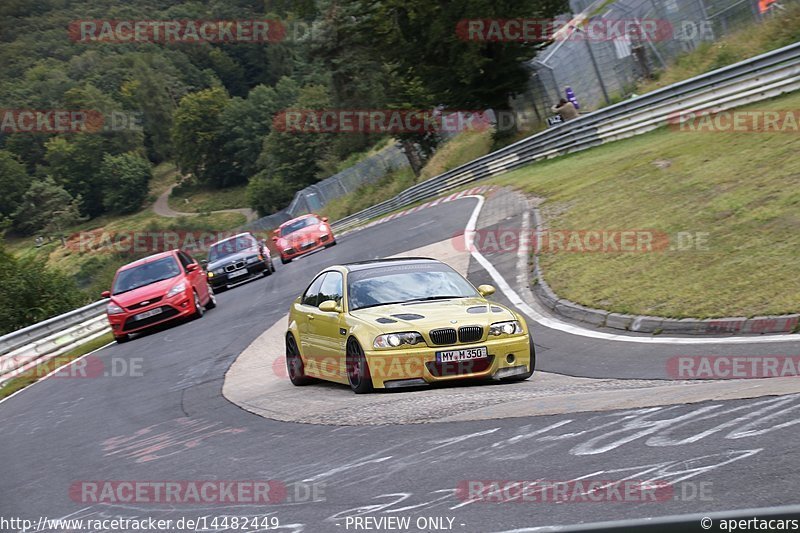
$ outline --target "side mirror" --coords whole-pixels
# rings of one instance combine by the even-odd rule
[[[341,312],[341,308],[337,302],[333,300],[327,300],[322,302],[319,306],[320,311],[328,313],[333,312]]]
[[[278,241],[278,237],[277,236],[273,236],[272,239],[273,242],[277,242]]]
[[[192,263],[187,266],[186,269],[187,272],[193,272],[199,269],[199,265],[196,263]]]
[[[111,295],[110,291],[106,290],[101,293],[101,297],[104,298],[109,298]]]
[[[326,223],[330,220],[329,219],[328,217],[322,217],[322,221]]]
[[[200,262],[204,269],[205,268],[206,268],[208,264],[208,260],[205,260],[205,259]]]
[[[485,297],[493,295],[496,291],[495,287],[494,287],[490,285],[481,285],[478,287],[478,291],[481,295],[481,296]]]

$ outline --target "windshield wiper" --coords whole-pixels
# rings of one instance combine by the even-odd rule
[[[409,300],[402,303],[407,304],[411,304],[424,302],[431,301],[452,299],[465,298],[465,296],[431,296],[429,297],[420,298]]]

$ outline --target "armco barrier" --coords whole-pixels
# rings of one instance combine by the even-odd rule
[[[474,182],[533,162],[590,148],[605,143],[648,132],[665,125],[669,119],[677,117],[681,113],[702,110],[721,111],[774,97],[800,88],[800,44],[794,44],[599,110],[537,134],[413,186],[391,199],[337,221],[332,226],[338,231],[350,229],[372,219]]]
[[[104,299],[64,314],[21,329],[0,337],[0,383],[5,381],[32,366],[56,356],[110,331],[106,317],[106,307],[108,300]]]
[[[721,111],[774,97],[800,88],[800,42],[750,59],[658,90],[597,111],[532,136],[413,186],[388,200],[335,222],[332,226],[338,232],[351,229],[375,218],[483,179],[536,161],[586,149],[605,143],[648,132],[665,125],[669,119],[683,113],[700,110]],[[26,365],[45,359],[102,334],[107,330],[100,327],[104,322],[96,319],[104,314],[105,299],[1,337],[0,338],[0,383],[17,362]],[[15,363],[3,365],[4,360]]]

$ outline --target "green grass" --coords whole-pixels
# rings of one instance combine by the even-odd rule
[[[82,356],[106,345],[113,341],[113,335],[109,332],[47,362],[40,364],[20,375],[15,377],[4,383],[0,390],[0,399],[4,398],[24,388],[37,381],[57,368]]]
[[[246,186],[240,186],[221,189],[214,189],[192,184],[177,186],[169,196],[169,206],[174,210],[180,212],[203,213],[228,209],[234,209],[248,207],[247,199],[245,194]]]
[[[328,202],[318,213],[322,216],[326,216],[332,221],[337,220],[393,197],[414,184],[415,180],[413,172],[407,167],[388,174],[378,181],[358,188],[354,192]]]
[[[666,251],[658,253],[554,253],[541,255],[545,279],[558,295],[588,306],[621,312],[674,317],[717,317],[791,313],[800,310],[800,270],[797,265],[800,236],[800,166],[797,133],[722,133],[680,132],[665,128],[648,134],[518,169],[493,181],[546,199],[541,209],[551,229],[655,229],[672,235],[682,231],[709,233],[708,251]],[[753,109],[788,110],[800,108],[800,93],[749,106]]]
[[[760,54],[800,41],[800,5],[787,5],[787,9],[759,24],[755,23],[748,24],[717,41],[704,43],[695,50],[677,57],[666,70],[658,74],[655,80],[642,83],[634,92],[641,94],[720,68],[724,67]]]

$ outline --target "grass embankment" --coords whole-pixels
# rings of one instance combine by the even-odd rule
[[[793,4],[761,23],[748,24],[717,41],[703,43],[696,50],[678,57],[654,80],[641,83],[635,92],[641,94],[709,72],[800,41],[800,5]]]
[[[168,201],[169,205],[174,211],[192,213],[208,213],[214,211],[247,207],[248,203],[245,194],[246,186],[239,186],[220,189],[213,189],[194,184],[189,183],[180,185],[171,191]]]
[[[375,183],[363,186],[351,193],[336,199],[325,205],[320,214],[328,217],[333,221],[362,210],[393,197],[414,184],[444,172],[488,153],[491,149],[492,139],[490,130],[481,132],[463,132],[442,145],[423,168],[420,174],[419,178],[415,178],[412,171],[407,167],[390,173]]]
[[[113,335],[109,332],[49,361],[38,365],[11,379],[4,383],[0,390],[0,399],[4,398],[26,387],[42,378],[58,368],[80,357],[106,345],[113,341]],[[76,374],[76,380],[80,374]]]
[[[708,233],[708,250],[670,251],[651,253],[546,253],[541,256],[545,279],[558,295],[588,306],[621,312],[674,317],[717,317],[791,313],[800,310],[800,268],[797,261],[800,248],[800,144],[796,133],[757,133],[684,132],[666,129],[522,168],[492,181],[545,198],[543,212],[550,228],[569,230],[620,229],[654,229],[673,235],[683,231]],[[800,92],[742,109],[793,110],[800,108]]]

